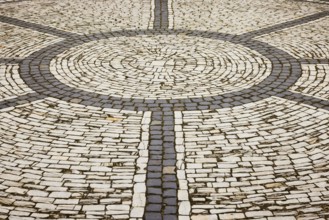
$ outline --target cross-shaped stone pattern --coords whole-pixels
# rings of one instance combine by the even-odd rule
[[[163,220],[243,219],[294,220],[329,219],[329,3],[324,0],[271,0],[267,1],[209,0],[105,0],[101,1],[73,0],[0,0],[0,219],[130,219]]]

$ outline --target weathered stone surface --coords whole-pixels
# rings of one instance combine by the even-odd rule
[[[208,219],[327,219],[329,198],[329,150],[329,46],[328,36],[329,3],[324,0],[271,0],[267,1],[209,0],[113,0],[109,1],[65,0],[0,0],[0,219],[160,219],[169,220]]]

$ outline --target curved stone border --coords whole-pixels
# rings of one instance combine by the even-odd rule
[[[297,59],[285,52],[266,43],[250,39],[244,41],[240,36],[203,31],[172,30],[164,31],[153,31],[155,30],[133,31],[121,31],[67,38],[67,39],[44,48],[32,54],[20,63],[21,77],[26,84],[33,90],[41,95],[48,96],[70,102],[75,102],[85,105],[118,109],[141,111],[176,111],[216,109],[237,106],[261,100],[281,93],[285,91],[298,80],[301,74],[301,66]],[[256,51],[267,58],[272,62],[272,70],[270,75],[260,83],[249,88],[234,92],[218,95],[197,98],[175,99],[147,99],[114,97],[110,95],[103,95],[86,91],[68,86],[59,81],[50,71],[50,63],[53,58],[59,54],[73,47],[92,41],[122,36],[127,37],[146,35],[177,35],[179,34],[225,41],[244,46]]]

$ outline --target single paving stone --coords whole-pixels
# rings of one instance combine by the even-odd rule
[[[159,186],[157,187],[161,186],[162,182],[160,179],[148,179],[146,182],[147,186],[150,187],[155,186]]]
[[[105,205],[84,205],[83,208],[84,211],[104,211],[105,209]]]
[[[247,217],[262,217],[273,216],[272,212],[268,211],[250,211],[252,212],[247,212],[245,213]]]
[[[147,220],[153,220],[157,219],[161,220],[162,218],[162,217],[161,213],[157,213],[149,212],[147,213],[146,213],[144,218]]]
[[[164,190],[163,192],[163,196],[166,197],[176,197],[177,195],[177,191],[172,189],[168,189],[170,190]]]
[[[166,206],[164,210],[164,214],[166,215],[167,214],[176,214],[177,212],[177,207],[175,206]]]
[[[162,206],[162,204],[150,204],[146,206],[146,211],[155,212],[161,212]]]
[[[163,200],[161,196],[151,195],[150,194],[147,198],[147,200],[149,203],[156,204],[162,204],[162,200]]]
[[[62,198],[69,198],[71,195],[71,193],[67,192],[52,192],[49,196],[49,197]]]
[[[165,214],[163,217],[164,220],[176,220],[179,218],[175,215],[171,215]]]

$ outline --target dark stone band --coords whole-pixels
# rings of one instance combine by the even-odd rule
[[[0,22],[4,22],[5,23],[10,24],[21,27],[31,29],[36,31],[53,35],[63,38],[67,38],[80,36],[80,35],[64,31],[54,28],[42,25],[29,22],[20,20],[20,19],[13,18],[0,15]]]
[[[287,91],[283,93],[276,96],[282,98],[296,102],[313,106],[314,107],[323,109],[329,111],[329,100],[325,100],[311,96],[308,96],[300,93],[296,93],[291,91]]]
[[[29,1],[31,0],[14,0],[10,1],[0,2],[0,4],[9,4],[22,2]]]
[[[70,38],[54,44],[32,54],[23,61],[20,65],[20,75],[24,82],[33,90],[45,96],[49,96],[69,102],[74,99],[78,98],[82,100],[80,104],[99,107],[140,111],[170,111],[207,110],[231,107],[237,106],[261,100],[273,96],[277,95],[285,91],[298,80],[301,74],[301,67],[299,61],[287,53],[266,43],[255,40],[241,40],[238,36],[204,31],[188,31],[184,30],[170,31],[153,31],[145,30],[143,31],[121,31],[102,34],[97,34]],[[269,59],[272,63],[272,70],[270,75],[260,83],[249,88],[234,92],[224,94],[205,97],[176,99],[155,99],[129,98],[123,98],[89,92],[77,88],[73,88],[60,82],[50,71],[50,61],[59,54],[71,48],[94,40],[107,39],[113,37],[125,36],[126,37],[144,35],[176,35],[178,34],[184,34],[191,36],[227,41],[247,47],[258,52]]]
[[[317,65],[321,64],[320,65],[322,64],[329,65],[329,59],[302,59],[299,61],[303,64],[310,64]]]
[[[34,101],[40,100],[48,97],[43,95],[37,94],[33,92],[34,93],[30,93],[13,98],[8,99],[1,101],[0,102],[0,109],[8,108],[13,107],[14,107],[17,105],[21,105],[30,103]]]
[[[272,26],[265,28],[253,31],[240,35],[241,38],[253,38],[262,35],[271,33],[277,31],[287,28],[293,27],[299,25],[312,21],[325,17],[329,15],[329,11],[324,11],[318,13],[307,16],[297,19],[290,21],[289,21]]]
[[[150,130],[149,159],[147,169],[147,180],[146,184],[147,188],[146,201],[146,207],[144,217],[145,220],[162,219],[174,220],[178,218],[176,217],[178,209],[177,198],[178,187],[176,173],[176,153],[175,151],[174,112],[153,112],[151,120]]]
[[[167,30],[163,24],[168,24],[168,0],[155,0],[155,10],[156,12],[155,21],[160,21],[158,30],[124,31],[120,31],[101,34],[94,34],[84,36],[59,30],[49,27],[24,21],[18,19],[0,16],[0,21],[18,26],[61,37],[66,39],[61,42],[51,45],[39,51],[35,52],[23,60],[19,60],[21,77],[30,88],[41,95],[38,97],[54,97],[68,102],[78,97],[83,100],[79,104],[101,107],[120,109],[143,111],[157,111],[208,110],[238,106],[257,101],[273,96],[278,96],[282,97],[282,93],[288,90],[298,79],[301,75],[301,69],[300,64],[306,63],[305,60],[298,60],[287,53],[266,43],[255,40],[250,38],[301,24],[327,16],[329,12],[327,11],[322,12],[269,27],[241,35],[234,35],[203,31],[175,30]],[[258,52],[272,61],[272,71],[271,75],[257,85],[242,90],[221,95],[194,98],[176,99],[159,99],[147,100],[136,98],[126,98],[114,97],[85,91],[65,85],[55,78],[49,71],[50,60],[60,53],[72,47],[95,40],[111,38],[111,37],[147,35],[174,35],[177,34],[185,34],[191,36],[221,40],[242,45]],[[320,64],[327,63],[327,60],[317,61],[306,61],[310,63]],[[0,62],[5,63],[11,63],[17,61],[11,61],[7,59],[1,59]],[[3,101],[0,108],[5,108],[7,101]],[[15,106],[14,98],[9,106]],[[39,63],[43,64],[41,68],[38,67]],[[312,100],[308,99],[308,103],[312,103]],[[327,107],[322,105],[317,105],[323,108]],[[313,103],[318,103],[315,98]]]
[[[168,23],[169,25],[168,18],[168,0],[154,0],[155,4],[154,13],[154,24],[153,28],[156,30],[161,29],[166,30],[164,29],[168,29]]]

